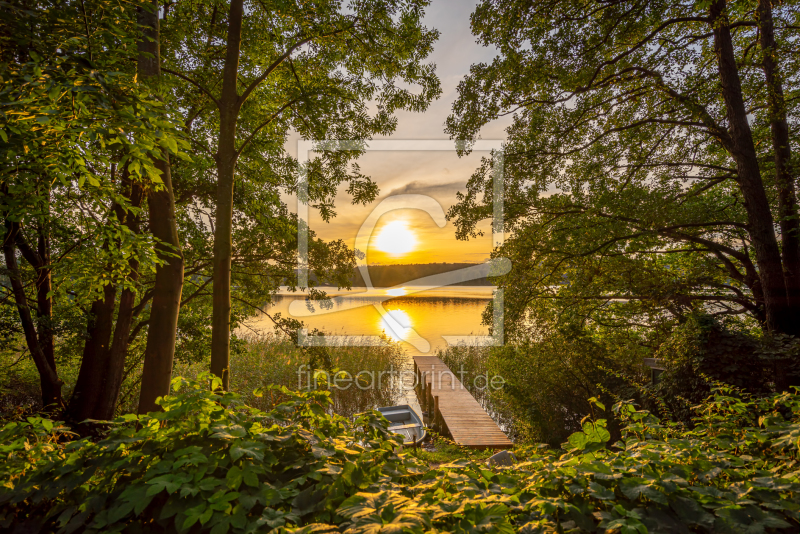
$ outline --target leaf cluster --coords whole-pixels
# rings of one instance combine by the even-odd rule
[[[512,468],[490,469],[479,463],[466,460],[443,466],[426,474],[418,484],[372,493],[359,494],[345,501],[339,512],[349,519],[346,532],[517,532],[557,533],[614,532],[626,533],[723,532],[794,532],[800,522],[800,482],[798,478],[798,439],[800,435],[800,396],[788,394],[749,402],[731,395],[731,389],[722,389],[697,408],[698,428],[690,432],[662,422],[647,411],[637,410],[629,401],[616,404],[614,410],[624,423],[622,439],[611,446],[605,420],[584,420],[583,430],[572,435],[561,451],[528,449],[526,460]],[[605,407],[593,399],[599,409]]]
[[[800,524],[800,395],[788,393],[757,399],[740,397],[733,388],[720,387],[695,409],[695,429],[665,422],[627,401],[617,403],[611,410],[622,426],[621,439],[612,445],[607,420],[587,417],[560,450],[526,446],[517,451],[524,461],[511,467],[488,469],[482,461],[460,460],[423,473],[411,454],[397,454],[398,438],[387,431],[387,423],[375,411],[350,420],[326,413],[327,393],[296,393],[280,388],[288,400],[266,413],[240,405],[235,394],[209,391],[206,383],[176,380],[177,394],[162,400],[163,412],[120,418],[111,424],[107,439],[68,441],[65,427],[44,418],[8,424],[1,430],[4,484],[0,490],[3,520],[56,531],[163,532],[416,532],[613,532],[628,533],[721,532],[730,533],[795,532]],[[605,413],[605,405],[593,397],[591,406]]]
[[[274,386],[288,400],[267,412],[241,406],[235,394],[208,391],[208,382],[220,386],[206,374],[197,381],[173,380],[176,395],[160,400],[163,411],[142,416],[128,415],[111,422],[108,437],[94,443],[86,439],[59,444],[65,428],[48,420],[32,419],[25,423],[9,423],[2,431],[3,455],[2,522],[5,528],[13,522],[31,524],[31,528],[65,532],[153,532],[256,532],[308,521],[309,517],[331,521],[343,500],[361,490],[399,480],[419,471],[414,460],[397,457],[398,438],[386,429],[387,423],[374,411],[351,420],[327,414],[329,393],[296,393]]]

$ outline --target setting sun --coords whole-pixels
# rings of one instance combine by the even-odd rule
[[[375,240],[375,246],[380,251],[392,254],[404,254],[414,250],[417,241],[414,234],[408,227],[408,223],[404,221],[393,221],[384,226]]]

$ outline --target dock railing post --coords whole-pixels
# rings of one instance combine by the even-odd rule
[[[436,432],[441,433],[440,417],[439,404],[439,396],[433,396],[433,417],[431,417],[432,427]]]
[[[432,421],[432,416],[431,409],[433,406],[433,400],[432,389],[433,375],[431,381],[426,383],[426,410],[429,414],[429,419],[430,417]]]
[[[423,411],[427,411],[427,407],[426,384],[426,373],[423,371],[420,372],[421,377],[420,382],[420,388],[418,397],[419,397]]]

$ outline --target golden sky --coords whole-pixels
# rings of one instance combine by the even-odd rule
[[[476,152],[461,158],[453,151],[368,152],[358,160],[361,172],[371,177],[380,187],[379,199],[367,206],[353,206],[343,187],[336,200],[337,217],[327,224],[312,211],[310,226],[322,239],[344,239],[352,248],[360,227],[375,207],[388,196],[407,194],[427,195],[439,202],[445,213],[456,200],[456,192],[465,190],[467,181],[489,152]],[[436,64],[443,94],[424,113],[398,112],[398,128],[389,139],[416,140],[448,140],[442,128],[457,96],[457,85],[469,71],[472,64],[492,61],[496,55],[496,49],[479,45],[470,30],[470,14],[475,10],[476,0],[438,0],[426,8],[425,25],[440,30],[440,36],[428,61]],[[455,228],[451,222],[440,229],[426,212],[415,209],[399,209],[380,217],[367,253],[368,264],[388,264],[450,262],[480,263],[488,258],[491,252],[491,234],[489,221],[478,227],[484,230],[484,236],[465,241],[455,240]],[[392,254],[381,250],[375,242],[387,224],[402,222],[416,243],[409,252]],[[505,128],[511,124],[512,117],[502,117],[481,129],[480,137],[485,140],[506,139]],[[287,150],[292,156],[297,154],[297,136],[287,141]],[[296,205],[296,200],[287,200],[291,209]]]
[[[404,152],[369,152],[359,159],[360,171],[372,177],[380,186],[380,195],[376,201],[366,206],[353,206],[345,192],[341,191],[337,198],[337,216],[328,224],[312,212],[310,227],[323,239],[343,238],[350,247],[355,247],[355,238],[365,220],[382,200],[400,195],[425,195],[438,202],[445,214],[456,201],[456,191],[465,191],[466,182],[488,152],[477,152],[459,159],[455,152],[408,151]],[[375,227],[366,252],[368,264],[388,264],[458,262],[480,263],[489,258],[491,251],[491,229],[488,221],[481,225],[485,235],[465,241],[455,239],[455,226],[449,221],[441,229],[426,211],[409,206],[390,211],[381,216]]]

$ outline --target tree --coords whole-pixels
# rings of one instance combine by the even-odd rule
[[[148,323],[147,344],[145,349],[138,412],[145,413],[159,409],[155,402],[158,397],[169,395],[184,274],[184,264],[178,232],[169,154],[165,149],[153,161],[154,166],[160,171],[163,187],[158,190],[151,189],[147,202],[150,231],[159,241],[163,263],[157,267],[152,294],[153,298]],[[143,81],[150,79],[160,80],[160,33],[158,13],[159,3],[155,1],[139,9],[138,22],[143,31],[139,41],[138,76]]]
[[[776,42],[771,0],[759,0],[756,12],[760,36],[759,44],[762,52],[761,64],[766,84],[767,118],[771,129],[776,184],[778,191],[778,220],[780,225],[781,245],[784,273],[786,281],[789,308],[800,308],[800,221],[797,217],[797,204],[796,191],[794,183],[799,174],[797,163],[792,161],[792,152],[786,104],[783,88],[782,73],[777,59],[783,55]]]
[[[38,251],[33,249],[26,241],[20,230],[19,223],[8,221],[6,225],[6,231],[3,243],[3,250],[7,272],[28,349],[33,357],[39,373],[42,396],[42,405],[47,409],[62,407],[61,387],[63,383],[58,376],[54,355],[54,347],[52,331],[49,324],[52,318],[52,302],[49,294],[51,289],[48,250],[45,231],[40,226]],[[36,289],[37,301],[36,313],[39,320],[38,331],[33,319],[17,261],[16,248],[20,248],[27,260],[37,271]]]
[[[216,146],[210,149],[216,180],[214,198],[213,309],[211,351],[211,368],[227,388],[231,332],[233,240],[235,221],[235,184],[250,173],[241,170],[243,160],[265,163],[262,180],[271,181],[271,190],[297,191],[299,169],[296,160],[286,160],[282,146],[291,128],[306,138],[330,138],[363,140],[377,134],[390,134],[394,127],[393,112],[398,109],[423,110],[440,89],[432,66],[422,64],[438,34],[421,26],[423,0],[375,0],[355,2],[346,10],[339,1],[328,0],[316,3],[312,11],[305,3],[264,4],[234,1],[212,5],[186,1],[170,7],[164,27],[165,71],[192,88],[175,88],[179,107],[188,110],[187,121],[196,145],[205,146],[211,138]],[[361,152],[356,150],[347,152],[324,151],[309,167],[309,201],[327,217],[334,215],[332,201],[337,186],[346,181],[355,202],[368,202],[374,198],[378,188],[355,167],[348,174],[347,163]],[[422,88],[419,95],[396,85],[396,79]],[[273,197],[269,202],[281,214],[282,201]],[[378,110],[371,116],[367,102],[373,100]],[[188,194],[202,196],[205,191],[193,191]]]
[[[151,159],[165,147],[178,155],[175,125],[159,103],[140,93],[129,65],[137,31],[131,11],[117,4],[98,0],[65,5],[46,1],[22,5],[4,3],[2,82],[3,110],[0,137],[2,144],[2,215],[5,228],[4,259],[26,341],[42,380],[43,405],[61,405],[60,382],[55,368],[53,328],[62,320],[53,315],[54,306],[78,308],[84,316],[81,329],[87,333],[78,381],[68,411],[76,419],[113,417],[127,352],[131,321],[143,307],[137,285],[141,273],[161,261],[154,256],[152,239],[138,229],[143,194],[164,184]],[[17,250],[30,269],[18,264]]]
[[[462,83],[446,130],[454,137],[472,138],[483,124],[505,113],[515,114],[504,157],[507,225],[513,236],[498,254],[508,254],[516,265],[505,284],[523,289],[509,296],[509,323],[522,326],[531,314],[556,322],[562,313],[641,332],[671,320],[681,321],[698,305],[715,314],[749,314],[773,334],[800,334],[800,308],[796,299],[797,214],[791,146],[796,140],[797,106],[782,96],[785,86],[792,96],[797,91],[795,6],[791,1],[773,9],[768,2],[711,2],[639,1],[574,3],[559,1],[534,2],[484,1],[472,16],[473,30],[484,44],[496,45],[501,52],[492,64],[475,65]],[[491,161],[486,161],[450,214],[464,239],[474,232],[475,222],[491,214]],[[780,245],[776,236],[776,225],[782,229]]]

